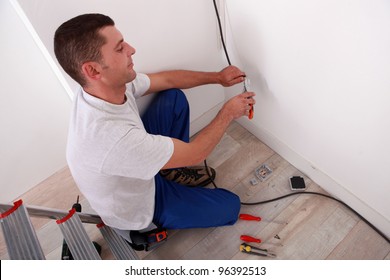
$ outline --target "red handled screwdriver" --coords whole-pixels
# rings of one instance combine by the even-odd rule
[[[241,235],[240,238],[242,241],[249,242],[261,243],[261,239],[255,238],[251,236],[245,235]]]
[[[284,225],[288,223],[284,222],[283,222],[271,220],[272,221],[263,219],[260,217],[247,214],[240,214],[239,217],[239,219],[243,220],[252,221],[264,221],[266,222],[279,224]]]
[[[261,217],[259,217],[247,214],[240,214],[239,217],[239,219],[243,220],[254,221],[261,221]]]

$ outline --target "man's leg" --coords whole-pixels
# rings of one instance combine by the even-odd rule
[[[180,89],[170,89],[158,93],[146,111],[142,118],[145,128],[149,133],[167,136],[179,139],[185,142],[189,142],[189,106],[185,95]],[[159,173],[164,177],[169,180],[182,184],[192,186],[207,186],[215,177],[215,170],[209,167],[207,170],[202,166],[193,166],[189,168],[185,167],[173,169],[163,170]]]
[[[189,143],[189,129],[190,125],[189,120],[189,104],[183,92],[178,89],[170,89],[158,93],[149,106],[142,117],[145,128],[148,133],[161,135],[179,139],[185,142]]]
[[[168,229],[201,228],[232,225],[237,221],[240,209],[240,200],[238,196],[227,190],[219,188],[213,189],[198,187],[191,188],[167,180],[158,175],[155,178],[156,185],[155,204],[155,209],[153,221],[156,224]]]
[[[210,227],[226,225],[231,225],[237,220],[240,207],[240,202],[238,196],[224,189],[219,189],[191,188],[166,180],[158,174],[155,178],[156,187],[156,191],[154,223],[167,228],[181,228]],[[156,97],[150,105],[142,118],[146,129],[149,133],[167,136],[176,138],[189,143],[189,106],[186,98],[183,92],[177,89],[172,89],[158,93]]]

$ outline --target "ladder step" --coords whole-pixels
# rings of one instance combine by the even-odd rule
[[[137,254],[136,253],[127,242],[110,227],[105,225],[104,223],[99,223],[101,224],[97,224],[97,226],[102,234],[103,237],[106,241],[111,251],[116,258],[116,259],[121,260],[139,260],[139,258]]]
[[[14,201],[14,206],[3,213],[0,214],[0,221],[10,259],[15,260],[44,260],[45,256],[42,249],[34,229],[27,211],[22,200]]]
[[[61,219],[56,221],[60,228],[66,242],[75,260],[99,260],[101,259],[97,251],[92,242],[89,238],[85,230],[79,217],[76,213],[76,211],[74,208],[70,210],[68,215]]]

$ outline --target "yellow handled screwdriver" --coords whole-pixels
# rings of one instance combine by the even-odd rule
[[[245,243],[242,243],[240,246],[240,251],[244,253],[261,256],[276,257],[276,255],[275,254],[270,252],[266,249],[256,248],[258,247],[251,246]]]

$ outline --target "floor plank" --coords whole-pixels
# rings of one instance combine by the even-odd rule
[[[151,253],[143,259],[162,259],[166,260],[177,259],[181,259],[186,253],[199,244],[199,242],[205,238],[214,228],[201,228],[199,229],[193,229],[179,230],[176,234],[172,236],[170,235],[167,242],[162,246],[158,248]]]
[[[345,238],[339,243],[328,257],[330,259],[347,259],[364,260],[381,259],[385,259],[389,254],[389,247],[387,243],[380,235],[376,234],[372,234],[372,230],[367,224],[360,220],[353,228],[347,237]]]
[[[239,243],[239,232],[236,231],[234,227],[230,226],[220,227],[214,229],[195,246],[190,250],[185,253],[181,259],[190,260],[203,260],[207,259],[210,260],[229,259],[233,256],[237,249],[235,245]]]

